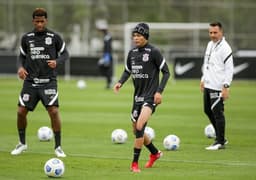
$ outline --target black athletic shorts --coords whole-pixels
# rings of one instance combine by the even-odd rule
[[[136,122],[138,119],[141,112],[142,107],[146,106],[150,108],[151,108],[152,112],[152,114],[154,113],[156,108],[156,104],[153,102],[146,102],[138,103],[134,102],[131,114],[131,121]]]
[[[26,107],[29,111],[33,111],[35,108],[38,102],[41,100],[42,104],[46,107],[51,106],[59,106],[58,101],[57,81],[55,80],[53,80],[47,83],[35,83],[33,82],[25,81],[24,80],[23,87],[20,94],[19,99],[18,105]]]

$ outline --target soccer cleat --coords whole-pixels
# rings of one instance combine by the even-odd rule
[[[227,145],[229,142],[227,139],[224,139],[224,145]],[[217,140],[216,139],[212,145],[218,144]]]
[[[217,143],[219,144],[216,144],[209,146],[204,149],[208,150],[214,150],[225,149],[225,146],[221,144]]]
[[[27,150],[27,145],[26,144],[22,144],[20,141],[19,144],[18,143],[13,151],[12,149],[11,155],[18,155],[22,153],[23,151]]]
[[[131,171],[135,173],[137,173],[141,172],[141,171],[138,166],[138,162],[133,162],[131,166]]]
[[[60,146],[55,149],[55,153],[57,157],[66,157],[66,155],[63,150],[62,150]]]
[[[160,158],[163,154],[161,151],[158,151],[157,154],[150,154],[150,159],[148,161],[145,166],[147,168],[151,168],[156,160]]]

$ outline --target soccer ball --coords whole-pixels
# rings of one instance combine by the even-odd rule
[[[163,141],[163,145],[166,150],[177,150],[180,146],[180,140],[178,136],[172,134],[167,136],[166,136]]]
[[[112,130],[111,139],[113,143],[122,144],[126,142],[128,137],[127,132],[125,130],[121,129],[115,129],[113,132]]]
[[[52,129],[46,126],[42,126],[44,127],[40,127],[38,130],[37,135],[39,140],[42,141],[50,141],[53,137],[53,133]]]
[[[153,140],[155,137],[155,133],[154,129],[148,126],[147,125],[145,129],[145,134],[150,138],[148,139]]]
[[[61,159],[55,158],[51,158],[53,159],[50,159],[46,162],[44,166],[44,170],[45,174],[49,177],[60,177],[64,174],[65,168],[63,161],[59,160]]]
[[[208,138],[216,138],[216,135],[215,130],[212,124],[209,124],[205,127],[204,132],[205,136]]]
[[[83,89],[87,87],[85,86],[87,86],[85,81],[83,80],[78,80],[77,82],[77,86],[79,89]]]

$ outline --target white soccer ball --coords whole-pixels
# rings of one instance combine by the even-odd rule
[[[39,140],[42,141],[50,141],[53,137],[53,133],[52,129],[46,126],[42,126],[44,127],[40,127],[38,130],[37,135]]]
[[[77,82],[77,86],[79,89],[83,89],[86,88],[87,85],[85,81],[83,80],[78,80]]]
[[[153,140],[155,137],[155,133],[154,129],[148,126],[147,125],[145,129],[145,134],[150,138],[148,139]]]
[[[45,174],[49,177],[60,177],[64,174],[65,170],[65,167],[63,161],[59,160],[61,159],[55,158],[51,158],[53,159],[50,159],[46,162],[44,166],[44,170]]]
[[[121,129],[116,129],[114,130],[113,130],[111,135],[111,139],[113,143],[122,144],[126,142],[128,137],[127,132],[125,130]]]
[[[209,124],[205,127],[204,132],[205,136],[208,138],[216,138],[216,135],[215,130],[212,124]]]
[[[163,141],[163,145],[166,150],[175,150],[179,149],[180,145],[180,138],[178,136],[171,134],[167,136],[166,136]]]

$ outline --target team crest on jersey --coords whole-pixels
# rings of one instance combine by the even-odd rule
[[[143,54],[142,60],[145,62],[147,62],[149,59],[149,54]]]
[[[30,95],[28,94],[23,94],[23,97],[22,98],[24,102],[28,102],[30,98]]]
[[[52,38],[50,37],[46,37],[45,40],[45,44],[47,45],[51,45],[52,43]]]

